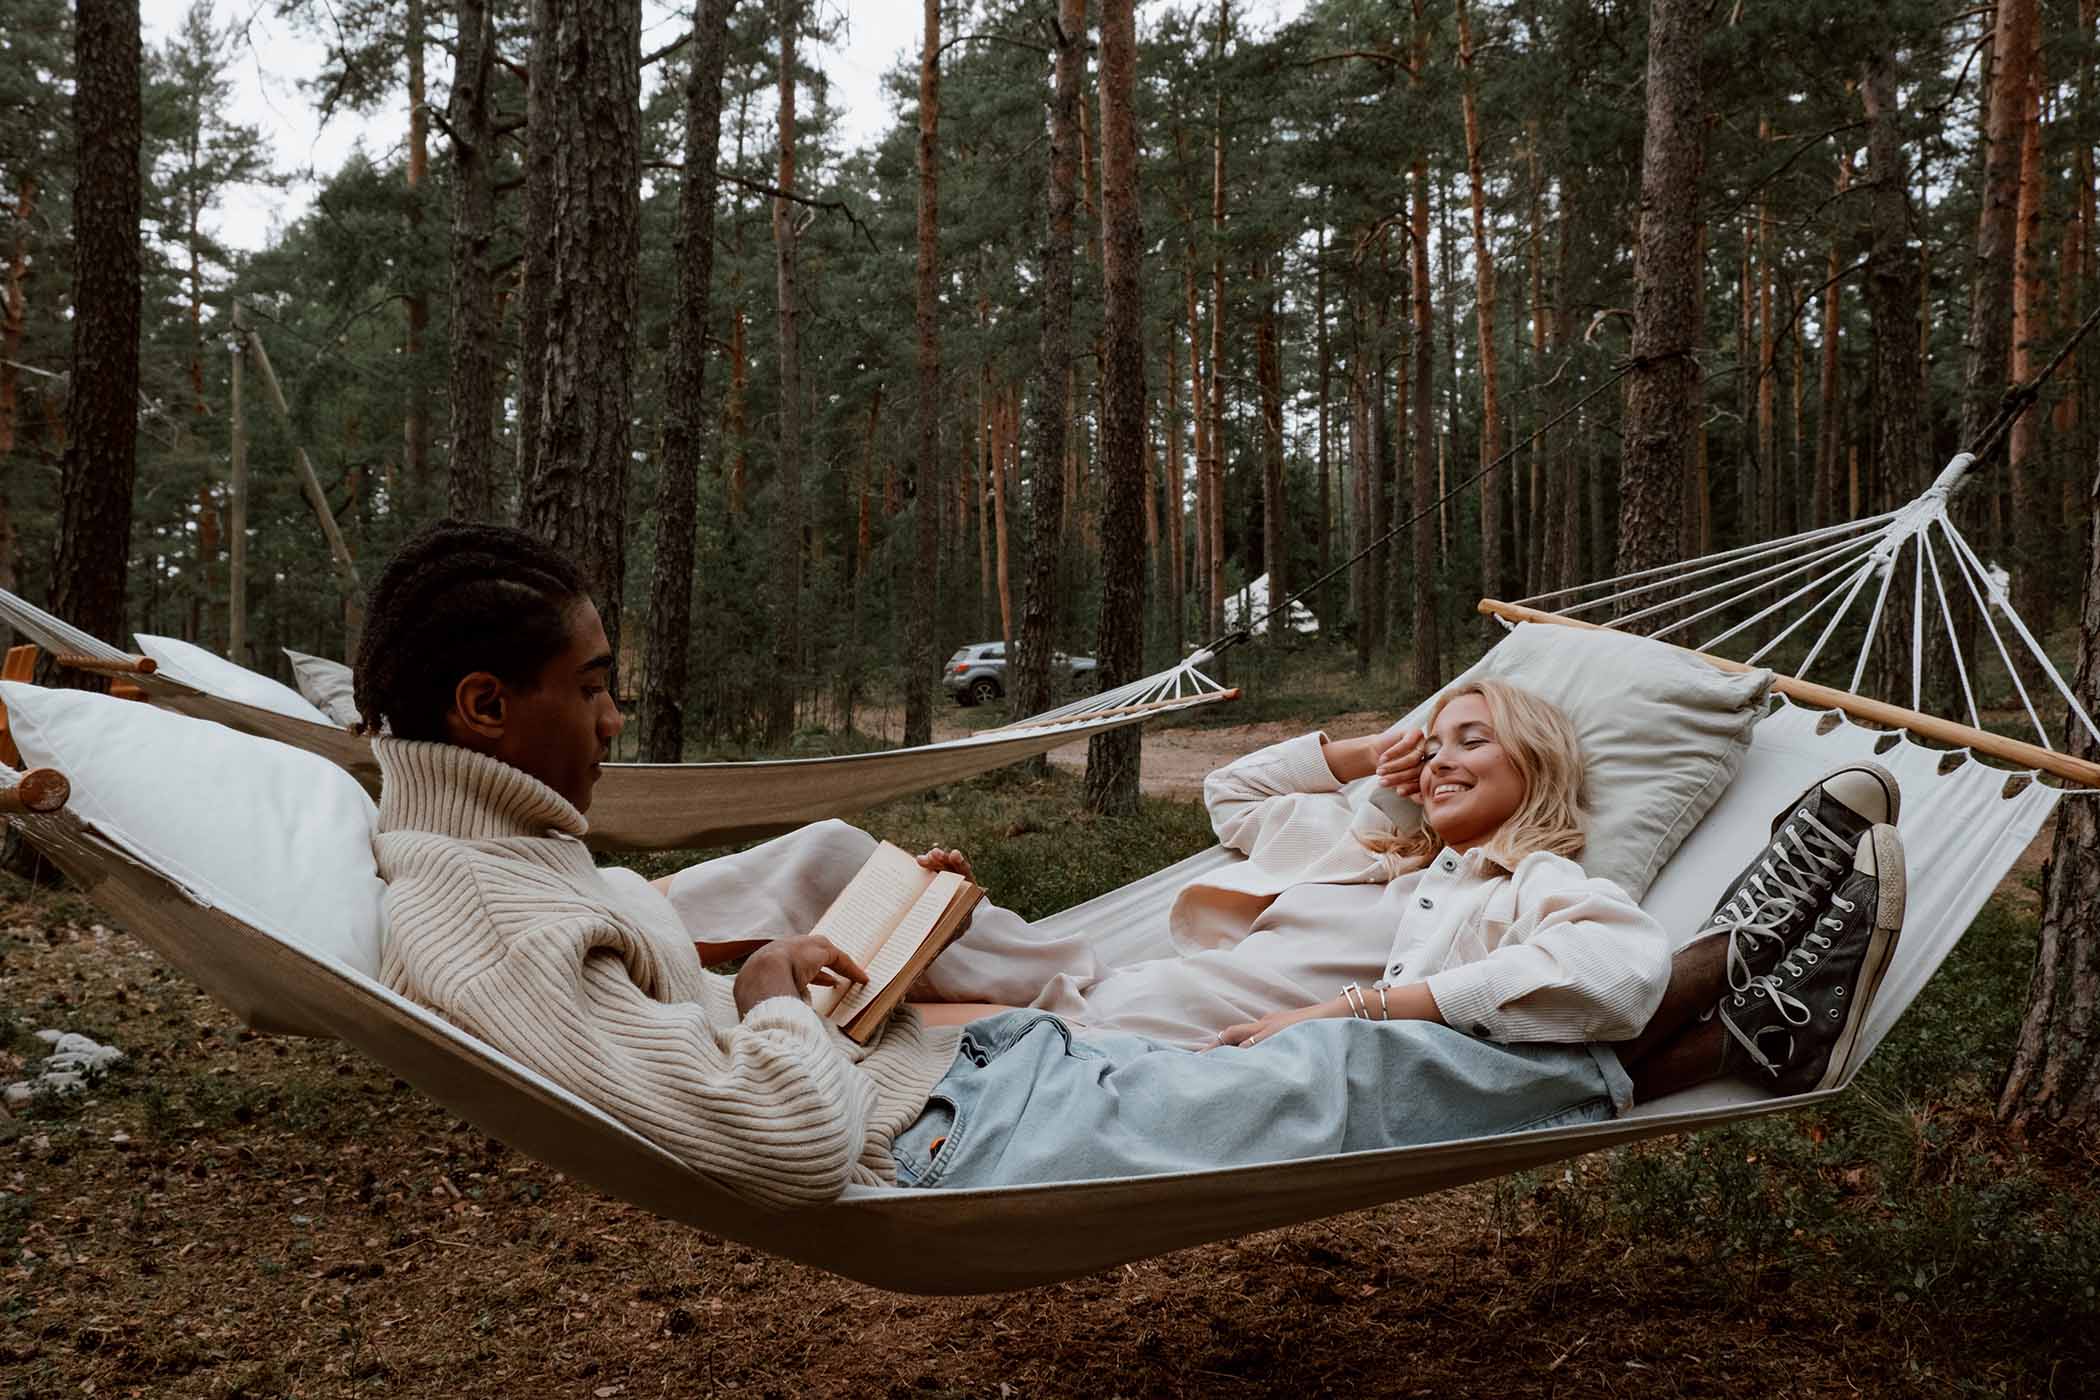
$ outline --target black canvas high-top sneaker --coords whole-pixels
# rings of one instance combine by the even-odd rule
[[[1902,845],[1892,825],[1876,824],[1860,839],[1850,874],[1831,892],[1823,913],[1771,971],[1723,997],[1717,1010],[1728,1034],[1723,1046],[1723,1068],[1787,1094],[1830,1088],[1841,1080],[1858,1041],[1866,1012],[1890,964],[1904,914],[1906,883]]]
[[[1772,971],[1824,907],[1827,896],[1851,868],[1859,841],[1874,824],[1894,824],[1900,812],[1900,793],[1894,776],[1876,763],[1858,762],[1835,769],[1804,791],[1772,820],[1772,841],[1755,855],[1722,895],[1704,931],[1729,933],[1728,980],[1733,991],[1744,991],[1753,980]]]

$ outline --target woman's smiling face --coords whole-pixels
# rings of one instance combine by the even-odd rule
[[[1527,786],[1495,733],[1486,699],[1477,694],[1464,694],[1445,704],[1433,722],[1425,743],[1426,758],[1420,781],[1421,798],[1428,825],[1445,845],[1459,851],[1469,850],[1490,838],[1524,804]]]

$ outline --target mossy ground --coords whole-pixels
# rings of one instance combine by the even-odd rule
[[[84,1099],[39,1102],[0,1129],[0,1395],[856,1396],[1451,1395],[2074,1395],[2100,1392],[2100,1154],[2091,1143],[2018,1143],[1992,1121],[1992,1098],[2023,1005],[2035,938],[2032,874],[2010,880],[1850,1093],[1832,1107],[1582,1158],[1564,1166],[1195,1250],[1019,1295],[933,1300],[886,1295],[664,1222],[577,1185],[488,1139],[340,1045],[255,1037],[78,897],[10,882],[0,893],[0,1056],[3,1069],[41,1049],[27,1032],[52,1025],[117,1043],[129,1059]],[[1007,772],[879,809],[866,824],[901,844],[961,843],[1001,898],[1034,916],[1114,886],[1208,844],[1193,804],[1153,801],[1135,818],[1089,818],[1071,778],[1026,779]]]

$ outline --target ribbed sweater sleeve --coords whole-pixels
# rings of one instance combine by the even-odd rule
[[[659,926],[631,901],[616,901],[556,808],[542,835],[518,835],[514,802],[489,808],[472,790],[506,782],[502,775],[443,772],[492,760],[413,753],[420,763],[387,762],[386,748],[440,749],[381,741],[389,788],[376,847],[388,891],[389,933],[381,972],[388,982],[757,1204],[784,1209],[834,1199],[848,1183],[893,1180],[889,1140],[916,1117],[954,1054],[955,1035],[927,1031],[910,1012],[900,1016],[865,1050],[853,1045],[797,998],[770,998],[739,1020],[730,980],[705,972],[666,903]],[[476,831],[471,838],[389,824],[387,807],[397,820],[439,809],[453,829]],[[415,800],[421,781],[439,785],[433,802]]]

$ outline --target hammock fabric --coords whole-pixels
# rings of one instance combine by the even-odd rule
[[[931,745],[831,757],[728,763],[607,763],[592,803],[588,844],[600,850],[661,850],[720,846],[780,833],[823,819],[847,816],[890,799],[975,776],[1126,725],[1238,696],[1201,672],[1209,653],[1200,652],[1172,669],[999,728]],[[156,705],[316,753],[345,769],[376,796],[380,776],[368,739],[345,730],[217,696],[169,675],[138,670],[138,659],[1,589],[0,616],[49,651],[121,673]]]
[[[1750,1085],[1719,1081],[1642,1106],[1617,1121],[1482,1139],[1208,1172],[971,1192],[852,1188],[833,1206],[779,1214],[757,1211],[603,1113],[376,982],[371,968],[351,968],[214,909],[64,812],[16,816],[30,839],[130,930],[259,1030],[288,1022],[326,1028],[490,1135],[629,1202],[715,1234],[878,1286],[925,1294],[1015,1289],[1071,1277],[1178,1248],[1349,1211],[1536,1166],[1605,1147],[1817,1102],[1841,1090],[1774,1100]],[[1902,830],[1910,873],[1908,919],[1846,1083],[1920,990],[2054,807],[2059,790],[2015,779],[1966,755],[1951,755],[1782,701],[1758,726],[1742,774],[1667,865],[1643,905],[1673,931],[1696,931],[1723,884],[1766,839],[1770,815],[1831,766],[1869,755],[1895,771],[1904,791]],[[1194,874],[1236,858],[1215,849],[1043,922],[1045,934],[1098,929],[1106,961],[1124,963],[1167,953],[1166,915],[1175,890]]]

